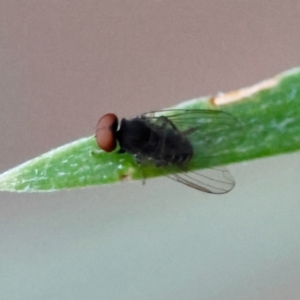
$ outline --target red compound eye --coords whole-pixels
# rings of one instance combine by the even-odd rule
[[[111,113],[107,113],[109,114],[106,114],[100,118],[97,124],[96,136],[96,140],[99,147],[100,148],[105,151],[108,152],[115,150],[116,146],[116,132],[118,124],[118,119],[116,115]]]

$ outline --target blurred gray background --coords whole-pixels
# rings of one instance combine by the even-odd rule
[[[148,180],[145,186],[138,182],[79,190],[40,194],[0,193],[0,299],[16,300],[21,299],[210,299],[300,299],[300,218],[299,153],[228,166],[236,181],[235,190],[223,196],[208,195],[163,178]],[[229,1],[159,1],[32,1],[1,1],[0,3],[0,87],[1,91],[0,128],[0,172],[4,171],[51,149],[79,138],[93,134],[98,118],[106,112],[114,112],[120,116],[131,117],[150,110],[161,109],[191,98],[244,87],[300,64],[300,1],[233,0]]]

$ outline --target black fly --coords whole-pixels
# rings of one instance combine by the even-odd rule
[[[112,114],[107,114],[100,118],[97,125],[96,139],[99,147],[105,151],[110,152],[116,149],[118,142],[120,148],[118,152],[122,154],[126,152],[133,155],[138,163],[142,164],[149,162],[160,168],[171,165],[178,167],[181,172],[166,176],[191,187],[209,193],[220,194],[228,192],[234,187],[234,181],[230,174],[226,168],[209,168],[209,163],[207,169],[185,172],[186,168],[189,162],[196,156],[200,155],[206,162],[212,159],[209,152],[217,147],[220,139],[220,131],[234,126],[239,122],[233,116],[225,112],[216,110],[187,110],[175,109],[147,113],[129,120],[121,119],[120,125],[116,115]],[[197,138],[193,138],[194,134]],[[193,142],[196,139],[197,143]]]

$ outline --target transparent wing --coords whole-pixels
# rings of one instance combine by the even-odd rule
[[[234,136],[234,132],[238,132],[237,129],[241,127],[241,123],[237,118],[226,112],[218,110],[191,110],[175,109],[173,110],[164,110],[147,113],[141,116],[142,119],[150,125],[154,125],[159,130],[174,129],[186,136],[192,145],[195,153],[200,158],[207,158],[220,155],[222,149],[226,149],[233,142],[232,137]]]
[[[164,110],[147,113],[141,116],[148,122],[155,125],[162,130],[169,128],[178,130],[187,137],[193,146],[194,152],[193,160],[198,161],[197,165],[203,165],[204,169],[187,172],[184,171],[167,176],[172,179],[188,186],[204,192],[216,194],[221,194],[229,192],[235,185],[234,179],[225,167],[212,168],[210,167],[218,164],[218,157],[221,153],[222,149],[226,149],[226,145],[232,143],[227,133],[241,127],[240,121],[229,113],[218,110],[197,110],[175,109],[173,110]]]
[[[235,183],[233,178],[227,169],[223,167],[217,167],[219,168],[205,169],[197,171],[186,172],[173,174],[171,175],[167,175],[167,177],[184,184],[188,186],[207,193],[218,194],[223,194],[228,192],[233,189]]]
[[[219,131],[234,126],[240,126],[239,120],[230,114],[226,112],[219,110],[206,110],[202,109],[198,110],[178,109],[171,110],[167,110],[155,111],[144,114],[140,117],[147,119],[151,124],[157,124],[162,118],[166,118],[174,124],[179,131],[183,132],[188,131],[192,129],[196,130],[206,128],[210,133],[215,131]]]
[[[190,141],[196,149],[200,147],[205,151],[214,152],[215,149],[209,149],[212,147],[222,139],[227,138],[229,131],[233,132],[236,128],[241,127],[241,123],[237,118],[226,112],[218,110],[189,110],[176,109],[172,110],[164,110],[147,113],[141,116],[146,122],[164,130],[167,128],[174,129],[174,127],[184,135],[187,136]],[[227,133],[222,135],[222,132],[226,132]]]

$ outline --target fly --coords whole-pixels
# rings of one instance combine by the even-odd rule
[[[229,192],[234,186],[234,180],[226,168],[210,168],[208,163],[214,159],[210,154],[213,149],[215,152],[220,144],[220,131],[234,126],[238,123],[237,119],[228,113],[217,110],[190,110],[175,109],[147,113],[129,120],[123,118],[120,122],[115,114],[110,113],[103,116],[98,120],[96,135],[96,140],[99,147],[106,152],[110,152],[115,150],[118,143],[119,147],[118,153],[128,153],[134,156],[138,164],[151,163],[160,168],[166,167],[172,165],[178,167],[181,172],[166,176],[186,185],[207,193],[220,194]],[[188,165],[193,158],[202,160],[209,168],[196,171],[186,171]]]

